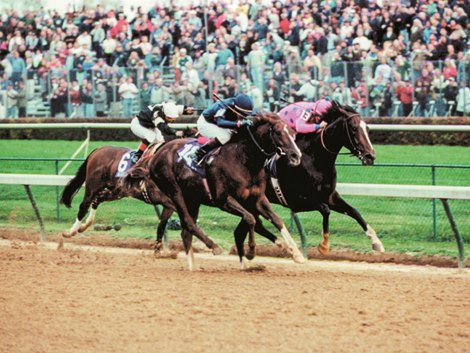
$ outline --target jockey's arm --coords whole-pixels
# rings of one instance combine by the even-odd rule
[[[227,120],[222,117],[216,117],[216,118],[215,122],[217,126],[224,128],[229,128],[231,129],[239,127],[240,125],[238,121],[233,121]]]
[[[324,121],[319,124],[314,123],[310,123],[305,120],[300,118],[296,120],[296,124],[295,129],[297,133],[309,133],[317,131],[322,128],[326,126],[326,122],[324,122]]]
[[[163,136],[165,142],[167,142],[177,138],[178,137],[176,131],[177,130],[172,129],[163,119],[159,118],[160,119],[155,119],[157,120],[155,124],[157,129],[160,131]]]

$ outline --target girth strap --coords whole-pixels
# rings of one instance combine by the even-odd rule
[[[276,196],[282,205],[287,206],[288,206],[287,202],[284,196],[279,183],[277,172],[277,168],[276,163],[280,156],[276,154],[271,158],[266,161],[265,166],[266,171],[269,173],[270,177],[271,184],[276,195]]]

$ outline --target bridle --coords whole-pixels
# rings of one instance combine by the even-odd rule
[[[277,154],[281,156],[286,154],[282,149],[281,147],[276,144],[276,142],[273,137],[273,129],[272,125],[269,129],[270,138],[273,143],[275,148],[274,152],[270,153],[266,152],[258,142],[252,132],[250,126],[246,125],[249,134],[252,141],[262,154],[269,158]]]
[[[324,137],[324,133],[326,129],[327,128],[323,128],[320,134],[320,136],[321,144],[324,149],[331,154],[340,155],[352,155],[356,156],[360,159],[362,160],[362,156],[361,152],[357,146],[352,139],[350,129],[348,124],[346,123],[348,119],[350,119],[356,116],[360,116],[360,114],[356,113],[352,114],[351,114],[344,117],[343,122],[345,125],[345,127],[350,145],[352,146],[352,151],[350,152],[346,152],[342,153],[331,151],[326,145]],[[336,123],[336,121],[332,124],[332,125]]]

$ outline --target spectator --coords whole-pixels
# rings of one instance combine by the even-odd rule
[[[261,91],[259,92],[263,92],[263,88],[264,84],[263,79],[263,74],[265,62],[265,55],[263,51],[259,47],[259,43],[253,43],[252,50],[248,55],[246,59],[247,67],[249,71],[254,85]]]
[[[27,91],[24,82],[20,81],[18,85],[17,93],[18,107],[18,116],[23,118],[27,117],[27,110],[26,112],[27,106]]]
[[[216,67],[218,67],[223,66],[227,64],[229,59],[234,59],[234,55],[232,51],[228,48],[226,43],[222,42],[220,46],[220,49],[217,54],[216,61]]]
[[[97,89],[97,90],[94,95],[94,99],[96,114],[97,117],[103,117],[105,116],[105,112],[107,109],[107,99],[106,86],[103,84],[98,84]]]
[[[112,36],[110,32],[109,31],[106,37],[102,43],[103,52],[105,60],[108,65],[113,65],[113,54],[117,46],[117,42]]]
[[[142,85],[142,86],[139,92],[140,108],[141,110],[150,105],[150,97],[151,91],[147,82],[143,82]]]
[[[84,80],[82,87],[80,91],[80,96],[83,107],[84,117],[88,118],[95,117],[94,101],[93,94],[93,88],[92,83]]]
[[[460,83],[460,88],[458,91],[457,98],[456,96],[457,104],[456,111],[458,116],[469,116],[470,114],[470,89],[467,84],[468,84],[467,81],[462,80]]]
[[[405,117],[409,116],[412,111],[413,107],[412,103],[413,101],[413,88],[411,84],[410,80],[408,80],[404,82],[402,81],[397,83],[396,93],[401,103],[401,112],[400,116],[405,116]]]
[[[26,72],[26,65],[24,59],[20,57],[19,53],[16,49],[15,51],[13,51],[9,59],[11,66],[12,73],[11,74],[11,79],[14,84],[16,84],[24,79]]]
[[[333,99],[344,105],[352,106],[352,93],[350,88],[345,85],[345,81],[341,80],[338,87],[335,89],[332,95],[332,99]]]
[[[13,85],[10,81],[7,85],[6,90],[6,118],[18,118],[18,93],[13,87]]]
[[[164,102],[169,100],[170,94],[170,89],[164,86],[163,87],[162,80],[158,78],[155,82],[155,86],[151,89],[150,98],[150,104],[152,105],[161,104]]]
[[[444,89],[444,97],[446,104],[446,110],[447,114],[451,116],[455,116],[456,115],[457,101],[457,96],[459,92],[459,89],[457,83],[454,78],[450,77],[447,81],[447,85]]]
[[[71,86],[69,90],[69,95],[70,105],[68,109],[68,114],[70,117],[74,117],[83,116],[83,114],[81,111],[81,100],[80,89],[79,85],[77,81],[72,81]]]
[[[125,118],[131,118],[133,111],[133,105],[136,97],[138,93],[138,90],[134,83],[132,77],[126,77],[128,78],[123,78],[122,82],[119,87],[119,93],[122,98],[123,110],[123,114]]]

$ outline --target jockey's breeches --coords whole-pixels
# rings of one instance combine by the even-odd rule
[[[217,138],[221,144],[226,144],[230,139],[232,135],[233,131],[230,129],[222,128],[212,123],[207,122],[203,115],[200,116],[197,122],[197,127],[201,135],[210,138]]]
[[[164,142],[164,139],[162,133],[157,129],[152,129],[146,128],[141,125],[140,125],[139,121],[137,117],[136,117],[134,118],[133,118],[130,124],[130,128],[133,133],[140,138],[146,140],[150,143],[157,143]]]

